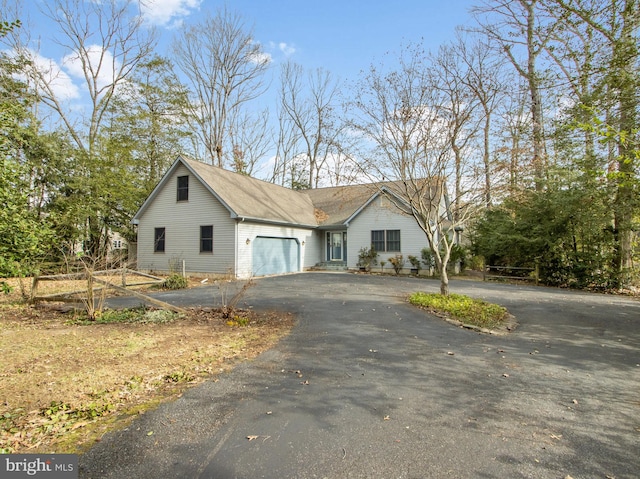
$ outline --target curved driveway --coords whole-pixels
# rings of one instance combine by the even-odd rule
[[[438,291],[439,283],[431,280],[330,273],[306,273],[257,280],[243,300],[248,307],[296,312],[299,322],[293,332],[274,349],[220,377],[188,391],[182,397],[140,417],[128,429],[108,435],[80,459],[80,478],[539,478],[638,478],[640,472],[640,302],[631,299],[544,288],[452,280],[451,290],[505,305],[518,320],[518,329],[506,336],[492,336],[458,328],[412,307],[403,300],[406,294],[415,290]],[[162,299],[184,305],[214,306],[215,287],[163,294]]]

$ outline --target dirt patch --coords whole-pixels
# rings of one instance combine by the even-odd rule
[[[78,313],[63,313],[49,307],[33,307],[16,302],[20,292],[15,291],[10,295],[0,296],[0,349],[3,353],[0,369],[0,452],[78,452],[89,446],[107,430],[124,426],[133,414],[155,406],[161,401],[176,397],[185,389],[208,379],[212,380],[237,362],[251,359],[272,346],[292,328],[294,321],[290,314],[236,311],[231,318],[224,319],[219,311],[208,309],[189,309],[185,315],[170,322],[87,324],[77,324]]]

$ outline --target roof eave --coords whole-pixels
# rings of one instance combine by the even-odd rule
[[[284,220],[279,220],[262,218],[243,216],[239,216],[237,215],[233,217],[239,221],[243,222],[246,221],[263,224],[269,224],[282,226],[297,227],[311,229],[316,229],[320,227],[316,224],[306,224],[289,222]]]

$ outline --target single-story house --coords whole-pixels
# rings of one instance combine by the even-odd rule
[[[172,165],[132,219],[138,230],[137,253],[138,269],[161,272],[185,270],[189,274],[229,274],[237,278],[299,272],[322,265],[356,270],[360,248],[373,246],[379,254],[379,262],[400,254],[406,259],[409,255],[420,256],[427,243],[425,235],[411,215],[404,214],[391,202],[379,185],[359,185],[323,188],[297,191],[180,156]]]

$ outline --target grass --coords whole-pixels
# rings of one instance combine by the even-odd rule
[[[148,309],[143,307],[129,309],[115,310],[104,309],[93,321],[84,316],[74,317],[69,321],[69,324],[87,325],[121,323],[137,323],[142,324],[155,323],[159,324],[172,322],[183,317],[183,315],[172,311],[159,309]]]
[[[449,316],[464,323],[483,328],[492,329],[496,328],[503,324],[508,317],[508,312],[504,307],[477,299],[474,299],[464,295],[452,294],[445,296],[435,293],[415,292],[409,296],[409,303],[429,310],[435,313],[444,314]]]
[[[138,308],[118,311],[106,310],[94,321],[88,321],[80,312],[63,313],[49,307],[34,307],[23,302],[17,280],[6,280],[13,290],[8,294],[0,293],[0,349],[3,353],[0,363],[0,453],[79,453],[91,446],[107,431],[124,427],[139,414],[179,395],[187,388],[207,380],[216,380],[216,376],[230,369],[236,362],[250,359],[273,346],[281,337],[289,332],[294,323],[292,315],[238,310],[229,324],[217,309],[188,309],[185,315],[157,309]],[[63,287],[50,281],[45,287]],[[76,285],[65,285],[71,290]]]

